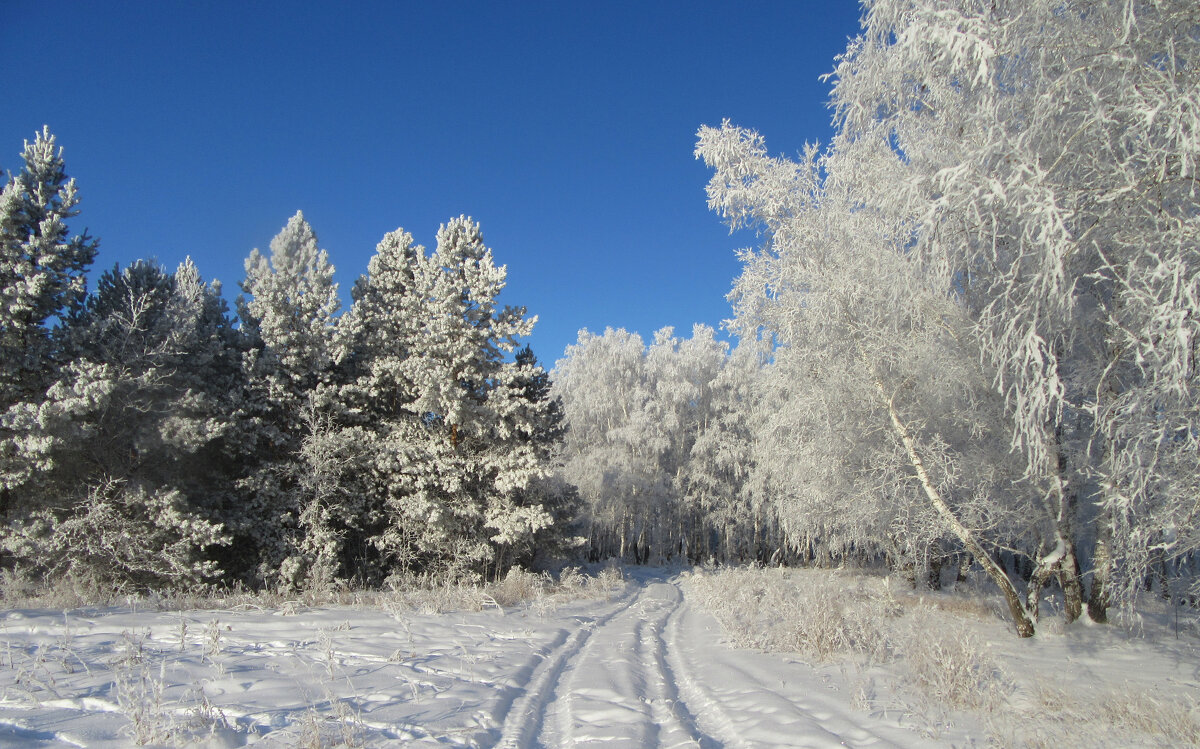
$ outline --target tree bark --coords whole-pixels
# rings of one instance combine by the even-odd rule
[[[1080,567],[1074,545],[1072,541],[1068,546],[1067,555],[1059,569],[1058,575],[1064,594],[1064,613],[1067,623],[1075,622],[1082,614],[1084,603]]]
[[[1068,623],[1075,621],[1082,613],[1083,595],[1078,563],[1072,540],[1059,529],[1056,533],[1056,544],[1054,549],[1038,559],[1028,585],[1026,608],[1031,618],[1036,622],[1039,617],[1040,595],[1051,578],[1057,577],[1064,593],[1064,617]]]
[[[1010,579],[981,546],[971,531],[957,518],[936,487],[916,450],[914,439],[896,410],[893,399],[888,396],[881,381],[876,380],[875,385],[887,409],[893,429],[903,444],[911,464],[930,503],[965,547],[981,564],[988,575],[999,587],[1007,602],[1017,634],[1021,637],[1031,637],[1035,632],[1035,626]]]
[[[956,584],[965,583],[968,579],[968,575],[970,568],[973,563],[973,558],[970,553],[966,552],[961,554],[956,577]]]
[[[1107,611],[1110,602],[1107,588],[1111,570],[1111,531],[1106,516],[1101,521],[1093,558],[1093,576],[1091,589],[1087,605],[1089,618],[1096,623],[1107,623]]]

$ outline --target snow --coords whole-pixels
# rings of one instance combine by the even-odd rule
[[[476,612],[422,613],[402,605],[255,608],[172,612],[124,607],[63,612],[29,609],[0,612],[0,747],[126,747],[137,741],[157,745],[285,747],[298,745],[433,746],[812,747],[959,746],[984,739],[980,720],[960,715],[933,726],[912,709],[895,709],[895,698],[853,699],[856,676],[837,664],[809,663],[798,657],[731,648],[716,619],[684,595],[682,575],[659,569],[637,569],[609,599],[557,603],[545,600]],[[973,625],[1014,672],[1045,674],[1047,683],[1196,693],[1196,638],[1142,640],[1114,627],[1073,628],[1020,641],[995,617]],[[1018,690],[1012,700],[1037,699]],[[867,676],[882,679],[878,665]]]

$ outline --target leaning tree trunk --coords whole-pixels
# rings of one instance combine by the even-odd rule
[[[979,543],[975,536],[955,515],[938,490],[928,473],[915,447],[915,441],[896,410],[893,398],[888,397],[881,381],[876,380],[875,385],[887,408],[893,430],[900,439],[925,494],[933,507],[964,546],[981,564],[984,570],[1000,589],[1006,600],[1018,635],[1022,637],[1032,637],[1035,631],[1034,624],[1021,600],[1019,595],[1011,580]]]

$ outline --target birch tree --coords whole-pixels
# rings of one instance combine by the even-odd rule
[[[892,180],[858,180],[866,201],[913,215],[912,252],[948,278],[971,313],[973,335],[1008,408],[1011,447],[1023,456],[1025,478],[1037,489],[1040,549],[1029,593],[1033,611],[1043,582],[1057,576],[1065,594],[1068,619],[1079,615],[1085,594],[1080,569],[1092,564],[1091,615],[1102,620],[1110,596],[1129,605],[1156,555],[1182,559],[1195,550],[1194,436],[1195,432],[1194,337],[1197,219],[1196,161],[1200,150],[1197,8],[1190,2],[1006,3],[878,1],[868,4],[863,34],[839,61],[833,97],[842,149],[889,150],[896,156]]]
[[[563,478],[578,486],[586,507],[592,555],[599,557],[617,556],[639,562],[684,557],[694,559],[708,544],[702,537],[713,497],[691,498],[693,478],[698,492],[705,491],[707,476],[689,471],[693,449],[714,413],[714,383],[727,357],[727,347],[708,326],[696,325],[691,339],[678,339],[670,327],[659,330],[648,348],[637,333],[608,329],[600,336],[581,330],[577,344],[570,346],[554,370],[555,392],[561,398],[568,426],[563,455]]]
[[[721,129],[702,128],[696,153],[716,171],[708,189],[711,207],[726,217],[732,228],[753,227],[767,239],[762,249],[742,251],[744,270],[734,287],[735,330],[744,336],[766,335],[776,343],[771,371],[786,390],[781,413],[769,423],[767,437],[781,453],[773,471],[789,492],[779,499],[791,530],[841,547],[874,548],[883,553],[920,554],[947,535],[976,557],[1005,594],[1018,632],[1032,635],[1032,623],[1014,583],[994,561],[979,532],[1012,510],[997,493],[998,463],[985,440],[987,401],[972,350],[964,344],[965,310],[930,278],[908,248],[910,234],[903,219],[862,202],[850,177],[858,163],[842,161],[838,150],[825,154],[810,146],[799,163],[767,156],[761,135],[726,124]],[[961,469],[968,454],[977,473],[966,476]]]
[[[684,498],[690,510],[699,515],[695,557],[731,562],[768,561],[783,545],[777,533],[776,513],[769,499],[775,490],[758,491],[751,477],[757,474],[756,441],[759,423],[771,413],[763,398],[764,348],[751,339],[738,346],[719,363],[719,369],[709,384],[711,394],[707,411],[698,422],[696,436],[683,467]]]
[[[1195,551],[1194,338],[1197,220],[1197,11],[1191,2],[995,3],[878,0],[865,4],[864,31],[838,60],[833,96],[838,132],[828,151],[808,150],[800,164],[767,158],[758,134],[726,128],[702,131],[698,152],[717,170],[709,201],[736,225],[757,225],[769,239],[764,251],[746,253],[738,318],[788,342],[857,359],[861,375],[837,382],[861,382],[889,429],[892,448],[951,534],[970,549],[984,527],[1009,547],[1033,555],[1033,573],[1022,602],[1015,581],[989,569],[1008,598],[1020,633],[1030,634],[1045,583],[1058,579],[1068,620],[1080,614],[1087,596],[1091,617],[1102,621],[1110,599],[1131,604],[1154,560],[1186,560]],[[952,495],[979,481],[952,467],[996,437],[997,427],[1018,466],[1012,493],[988,490],[982,502],[961,505]],[[918,394],[914,352],[954,373],[943,393]],[[813,338],[822,319],[846,331],[839,339]],[[947,416],[967,427],[968,442],[948,437]],[[994,444],[980,465],[1004,468]],[[1003,408],[997,413],[978,386],[981,379]],[[832,287],[843,300],[840,311],[824,300]],[[813,374],[828,356],[813,354]]]

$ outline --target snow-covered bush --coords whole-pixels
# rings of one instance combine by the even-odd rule
[[[513,566],[502,580],[489,586],[489,591],[496,602],[501,606],[512,606],[533,601],[544,597],[550,589],[553,580],[546,574],[536,574]]]
[[[189,585],[211,579],[217,572],[216,563],[203,557],[205,547],[226,542],[220,527],[189,511],[179,492],[149,489],[110,481],[91,488],[81,502],[66,510],[38,510],[8,526],[0,538],[1,547],[24,568],[35,570],[45,579],[67,578],[96,593],[118,590],[130,586],[138,590]]]
[[[920,606],[911,609],[897,627],[892,637],[892,642],[915,690],[932,704],[989,711],[997,706],[1010,688],[995,659],[989,654],[987,644],[967,628],[958,626],[953,618],[932,607]]]
[[[851,583],[848,577],[833,571],[812,570],[799,573],[787,569],[726,568],[713,572],[702,572],[692,575],[687,582],[688,595],[701,603],[717,617],[732,645],[774,652],[798,652],[824,662],[852,655],[870,660],[891,658],[883,622],[901,613],[899,607],[886,590],[874,591]]]

